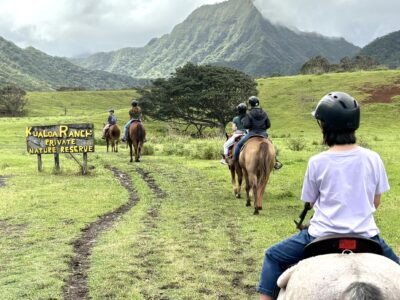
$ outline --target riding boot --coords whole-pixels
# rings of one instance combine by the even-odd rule
[[[226,156],[223,154],[222,153],[222,158],[220,162],[222,164],[227,165],[228,164]]]
[[[274,169],[277,170],[278,170],[282,168],[283,164],[276,159],[274,166]]]

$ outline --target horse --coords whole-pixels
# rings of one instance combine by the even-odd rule
[[[121,132],[120,129],[117,124],[115,124],[110,126],[105,135],[107,148],[107,152],[109,152],[109,144],[111,144],[111,151],[114,152],[118,152],[118,145]]]
[[[247,201],[246,206],[251,206],[250,190],[251,190],[254,198],[254,214],[258,215],[260,210],[262,210],[262,199],[270,174],[274,167],[275,161],[275,149],[269,139],[257,136],[249,139],[244,146],[239,157],[239,164],[243,171],[244,177],[245,177]]]
[[[383,256],[369,253],[353,253],[349,254],[326,254],[305,259],[285,271],[278,279],[277,284],[281,289],[277,298],[279,300],[306,299],[310,300],[329,299],[339,299],[343,300],[358,299],[382,299],[393,300],[400,299],[400,266],[391,260]]]
[[[140,162],[141,153],[143,146],[146,134],[145,128],[144,128],[143,124],[139,121],[133,121],[130,125],[128,131],[128,137],[127,141],[130,149],[130,162],[134,161],[133,160],[133,149],[134,147],[135,155],[135,162]]]
[[[231,177],[231,181],[233,189],[234,194],[237,198],[241,198],[241,188],[242,184],[243,176],[242,168],[240,167],[239,162],[235,162],[235,164],[231,165],[227,164],[230,171]],[[233,156],[234,147],[235,147],[237,143],[241,136],[236,138],[235,143],[229,148],[228,157],[229,158]],[[225,133],[226,137],[226,141],[227,140],[233,135],[227,135],[229,134]],[[236,179],[236,174],[237,176],[237,182]]]

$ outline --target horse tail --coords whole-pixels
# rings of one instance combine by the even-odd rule
[[[269,152],[269,144],[265,142],[261,142],[258,154],[258,167],[259,165],[257,180],[259,185],[263,183],[269,174],[271,170],[270,171]]]
[[[350,300],[354,299],[379,300],[383,300],[384,298],[382,291],[376,286],[372,284],[364,282],[353,282],[352,284],[348,286],[346,290],[343,292],[341,300],[342,299]]]
[[[140,123],[138,123],[136,129],[137,129],[136,134],[136,139],[137,143],[143,143],[143,142],[145,138],[145,133],[143,125]]]

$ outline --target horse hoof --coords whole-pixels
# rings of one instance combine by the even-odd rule
[[[255,210],[254,213],[254,215],[259,215],[259,211],[257,210]]]
[[[247,202],[246,205],[246,207],[250,207],[251,205],[251,203]]]
[[[236,196],[236,198],[240,199],[241,197],[241,195],[239,194],[234,195]]]
[[[262,207],[258,207],[258,210],[262,210]]]

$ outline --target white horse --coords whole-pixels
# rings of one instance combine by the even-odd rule
[[[357,254],[327,254],[309,258],[301,261],[297,264],[285,271],[278,279],[278,285],[281,289],[277,300],[292,300],[296,299],[319,300],[346,300],[355,299],[396,300],[400,300],[400,266],[391,260],[383,256],[367,253],[359,253]]]

